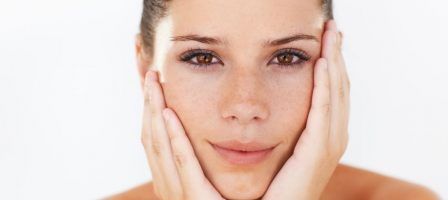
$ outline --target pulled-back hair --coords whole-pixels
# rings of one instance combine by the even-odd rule
[[[140,24],[140,31],[142,39],[145,52],[152,57],[154,52],[154,42],[156,27],[158,23],[162,18],[166,16],[167,12],[167,8],[168,4],[171,0],[143,0],[143,7],[142,16]],[[327,20],[333,19],[333,11],[332,0],[322,0],[322,7],[323,13]]]

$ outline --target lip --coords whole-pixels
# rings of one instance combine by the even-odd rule
[[[222,158],[231,163],[237,165],[244,165],[255,164],[259,163],[267,158],[270,153],[272,152],[276,145],[272,145],[264,144],[256,142],[242,143],[233,139],[232,141],[228,141],[216,143],[211,143],[213,147]]]

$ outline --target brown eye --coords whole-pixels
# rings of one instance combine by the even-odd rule
[[[210,64],[213,58],[214,57],[210,54],[200,54],[196,56],[197,63],[202,65],[203,64],[205,65]]]
[[[203,67],[219,63],[219,64],[223,64],[217,55],[213,52],[208,50],[200,49],[193,49],[189,51],[188,51],[181,55],[180,55],[179,59],[180,61],[199,66]]]
[[[311,58],[307,53],[301,50],[297,49],[282,49],[278,51],[277,51],[274,56],[269,63],[270,64],[274,64],[282,66],[288,66],[299,65],[304,63],[310,60]]]
[[[291,54],[281,54],[283,55],[278,55],[276,58],[279,64],[291,64],[295,56]]]

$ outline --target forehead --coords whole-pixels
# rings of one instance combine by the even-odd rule
[[[246,39],[253,38],[262,40],[268,38],[274,38],[296,33],[300,33],[312,35],[318,37],[321,33],[324,20],[320,0],[175,0],[170,2],[169,11],[172,25],[171,30],[173,35],[192,34],[197,34],[213,36],[218,36],[228,41],[236,41],[242,38]]]

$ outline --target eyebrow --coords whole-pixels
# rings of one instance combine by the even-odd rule
[[[294,35],[278,39],[265,41],[263,44],[264,47],[269,46],[277,46],[300,40],[311,40],[319,43],[319,39],[314,36],[310,35],[304,34],[299,33]],[[218,38],[209,37],[205,36],[200,36],[195,34],[191,34],[189,35],[177,36],[171,37],[171,41],[195,41],[200,42],[206,44],[215,45],[219,45],[227,43]]]
[[[224,42],[220,39],[211,37],[201,36],[194,34],[190,34],[192,35],[177,36],[171,37],[171,41],[195,41],[207,44],[215,45],[224,44]]]
[[[264,43],[264,46],[277,46],[289,43],[294,41],[301,40],[309,40],[317,42],[319,42],[319,39],[312,35],[303,34],[299,33],[294,35],[278,39],[271,41],[269,40]]]

